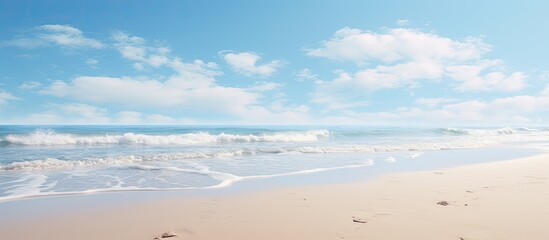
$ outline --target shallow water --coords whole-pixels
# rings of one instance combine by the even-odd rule
[[[548,141],[549,130],[544,128],[445,128],[349,127],[243,126],[236,127],[212,126],[0,126],[0,200],[9,200],[32,197],[66,194],[76,194],[111,191],[156,190],[215,188],[225,187],[242,180],[318,172],[334,169],[363,167],[381,163],[404,168],[420,167],[422,163],[413,160],[424,156],[438,153],[449,153],[456,149],[480,149],[512,142]]]

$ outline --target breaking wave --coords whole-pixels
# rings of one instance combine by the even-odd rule
[[[253,142],[311,142],[330,137],[330,132],[325,129],[304,131],[282,132],[267,134],[252,134],[244,135],[219,133],[221,134],[212,134],[204,132],[164,135],[151,135],[134,133],[95,135],[80,135],[57,133],[52,130],[46,130],[38,129],[29,134],[20,135],[12,134],[6,136],[3,140],[9,144],[24,145],[89,145],[112,144],[131,144],[154,145],[184,145],[216,143]]]
[[[472,128],[444,128],[438,129],[437,133],[438,132],[448,135],[465,135],[488,136],[501,135],[522,134],[531,134],[529,135],[538,134],[549,134],[549,129],[541,128],[543,129],[521,128],[515,128],[507,127],[505,128],[490,129]]]
[[[350,145],[328,146],[310,146],[288,147],[264,148],[249,148],[207,152],[182,152],[146,155],[124,155],[71,160],[66,160],[54,158],[49,158],[38,160],[23,161],[6,164],[0,164],[0,171],[18,171],[39,170],[62,169],[110,166],[120,166],[149,161],[167,161],[178,160],[199,159],[216,158],[220,159],[254,155],[281,154],[293,153],[302,154],[329,154],[362,153],[388,152],[405,151],[425,151],[473,148],[484,146],[489,143],[479,142],[475,143],[464,141],[460,142],[434,143],[411,144],[371,145]]]

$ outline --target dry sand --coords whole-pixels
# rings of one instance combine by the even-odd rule
[[[382,176],[370,181],[347,184],[289,187],[252,192],[228,196],[169,198],[134,202],[123,206],[86,209],[57,215],[53,218],[39,218],[27,219],[25,224],[3,224],[0,228],[0,239],[60,239],[151,239],[168,231],[176,232],[179,236],[165,239],[233,239],[244,240],[285,239],[435,239],[439,240],[512,239],[549,240],[549,154],[533,157],[508,161],[474,165],[424,172],[396,173]],[[446,200],[447,206],[436,204]]]

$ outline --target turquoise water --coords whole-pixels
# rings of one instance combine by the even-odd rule
[[[208,188],[226,187],[240,180],[298,174],[304,174],[335,169],[370,166],[380,161],[393,164],[407,164],[424,153],[456,149],[483,148],[509,142],[546,141],[549,136],[549,130],[544,128],[422,128],[386,127],[347,127],[245,126],[232,127],[222,126],[0,126],[0,200],[10,200],[22,198],[64,194],[77,194],[110,191],[159,190]]]

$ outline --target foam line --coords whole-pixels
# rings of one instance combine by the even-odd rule
[[[223,133],[217,134],[212,134],[204,132],[164,135],[152,135],[132,133],[116,134],[112,135],[108,134],[102,135],[81,135],[57,133],[52,130],[37,129],[33,132],[28,134],[11,134],[4,137],[3,141],[9,144],[22,145],[43,145],[47,146],[58,145],[83,145],[128,144],[157,145],[187,145],[200,144],[245,142],[311,142],[326,138],[330,135],[329,131],[325,129],[316,130],[285,132],[256,134],[227,134]]]

